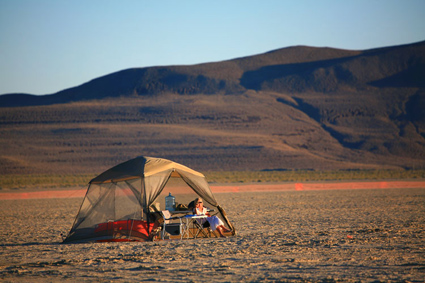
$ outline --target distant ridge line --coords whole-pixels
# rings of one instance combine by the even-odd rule
[[[325,47],[293,46],[270,51],[261,54],[217,62],[190,65],[160,66],[126,69],[96,78],[78,86],[70,88],[49,95],[35,95],[24,93],[4,94],[0,96],[0,107],[12,107],[46,105],[112,97],[139,95],[159,95],[163,93],[188,94],[215,94],[220,93],[229,94],[240,93],[251,89],[258,90],[267,90],[281,92],[296,92],[315,91],[322,92],[337,91],[340,86],[347,86],[353,89],[364,88],[364,85],[378,80],[382,81],[400,72],[409,70],[414,74],[419,72],[418,77],[413,83],[413,87],[418,86],[423,88],[423,77],[419,74],[425,70],[425,41],[415,43],[364,50],[348,50]],[[382,67],[381,70],[368,68],[375,56],[379,56],[379,63]],[[360,57],[365,68],[361,68],[357,62],[348,62]],[[254,77],[258,81],[254,86],[251,81]],[[318,72],[322,69],[326,71],[326,75]]]

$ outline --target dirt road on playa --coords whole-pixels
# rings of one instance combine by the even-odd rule
[[[384,189],[407,188],[425,188],[425,180],[419,181],[375,181],[353,182],[324,182],[316,183],[312,182],[300,183],[290,183],[268,184],[264,183],[252,184],[224,185],[217,185],[211,184],[210,186],[213,193],[222,193],[253,192],[262,192],[285,191],[299,191],[322,190],[344,190],[367,189]],[[57,190],[42,190],[32,191],[24,190],[21,192],[14,192],[10,191],[4,192],[0,192],[0,200],[15,199],[32,199],[55,198],[83,198],[87,190],[82,188],[69,190],[65,189]]]

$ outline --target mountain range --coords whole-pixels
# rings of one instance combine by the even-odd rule
[[[219,62],[182,66],[166,66],[128,69],[97,78],[79,86],[48,95],[6,94],[0,96],[0,174],[33,173],[98,172],[117,163],[139,155],[164,157],[201,170],[292,170],[296,169],[325,170],[420,168],[425,167],[425,41],[417,43],[366,50],[347,50],[301,46],[288,47],[257,55]]]

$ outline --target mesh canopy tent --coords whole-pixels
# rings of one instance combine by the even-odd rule
[[[204,175],[185,166],[165,159],[146,157],[137,157],[109,169],[90,181],[85,197],[71,229],[64,242],[85,241],[145,241],[151,239],[151,234],[158,224],[155,219],[152,209],[153,205],[160,206],[159,196],[164,193],[164,188],[172,190],[171,184],[179,184],[174,187],[179,188],[176,192],[182,195],[182,200],[191,200],[195,197],[199,196],[212,207],[217,209],[218,215],[229,228],[234,229],[222,207],[220,207],[210,189]]]

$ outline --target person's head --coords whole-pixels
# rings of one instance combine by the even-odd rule
[[[196,198],[194,202],[195,206],[196,207],[200,208],[198,207],[203,207],[203,203],[202,199],[198,197],[199,198]]]

